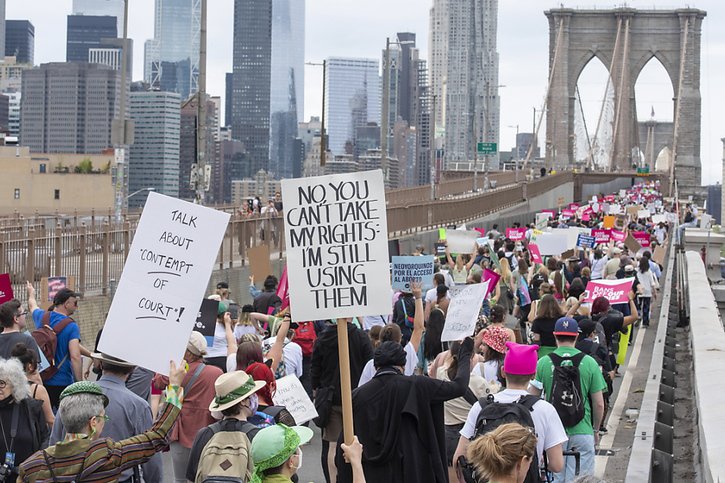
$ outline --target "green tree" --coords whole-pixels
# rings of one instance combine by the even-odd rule
[[[81,174],[88,174],[92,173],[93,167],[92,160],[91,162],[90,158],[85,158],[78,164],[76,173],[77,172]]]

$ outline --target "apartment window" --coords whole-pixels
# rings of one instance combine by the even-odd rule
[[[60,198],[60,191],[59,189],[55,189],[54,192],[54,198],[55,200],[59,200]]]
[[[14,191],[14,199],[20,199],[20,190],[19,188],[15,188]]]
[[[46,165],[45,163],[41,163],[39,167],[40,173],[42,174],[46,173]]]

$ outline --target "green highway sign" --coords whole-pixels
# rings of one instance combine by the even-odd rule
[[[496,153],[497,151],[497,143],[489,142],[480,142],[478,143],[477,144],[477,152],[485,154],[489,154]]]

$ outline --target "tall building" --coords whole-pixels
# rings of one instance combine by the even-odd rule
[[[153,91],[131,91],[130,96],[130,115],[134,123],[134,144],[130,146],[129,163],[129,193],[153,187],[156,192],[175,197],[179,196],[179,154],[180,132],[180,96],[176,93]],[[149,191],[144,191],[128,199],[129,207],[142,207],[145,203]]]
[[[197,0],[155,0],[155,17],[154,38],[147,41],[145,45],[145,65],[144,80],[157,90],[179,93],[183,101],[198,91],[201,1]]]
[[[249,156],[250,173],[256,173],[260,170],[267,170],[269,162],[271,74],[272,26],[272,2],[268,0],[234,0],[232,117],[232,137],[242,142]]]
[[[271,80],[270,93],[270,157],[269,171],[278,178],[293,178],[295,150],[294,146],[297,135],[297,125],[299,120],[303,118],[304,104],[304,66],[305,40],[304,36],[305,14],[305,0],[272,0]]]
[[[124,0],[73,0],[72,11],[73,15],[108,16],[116,17],[118,34],[122,37],[124,16]]]
[[[327,58],[326,81],[326,128],[329,149],[335,154],[344,154],[346,142],[354,145],[356,127],[365,126],[369,122],[380,123],[381,111],[381,81],[379,73],[379,62],[373,59],[335,58]]]
[[[480,155],[476,154],[476,145],[480,142],[498,143],[499,133],[498,56],[496,49],[498,0],[457,0],[448,3],[448,30],[445,119],[445,163],[472,161],[477,158],[479,169],[499,169],[498,154]]]
[[[0,61],[0,91],[21,90],[22,76],[23,71],[34,67],[30,64],[23,64],[17,63],[15,57],[5,57],[1,63]]]
[[[8,109],[8,131],[10,136],[20,137],[20,117],[21,95],[20,91],[15,90],[10,92],[3,92],[3,95],[7,96],[9,100]]]
[[[189,200],[194,198],[195,194],[190,185],[191,166],[197,161],[197,140],[198,96],[192,96],[181,104],[179,156],[179,198]],[[218,152],[215,148],[214,134],[215,130],[215,103],[207,97],[206,114],[207,137],[206,142],[206,163],[212,167],[218,162],[216,158]]]
[[[22,145],[30,147],[32,152],[56,153],[77,153],[92,154],[99,153],[111,147],[111,122],[118,114],[118,104],[120,97],[120,73],[107,66],[84,63],[48,63],[36,68],[24,70],[22,76],[22,95],[20,141]]]
[[[431,119],[432,115],[431,108],[432,108],[431,89],[429,84],[427,64],[425,60],[418,60],[415,64],[415,71],[417,79],[415,99],[417,104],[415,113],[416,117],[416,162],[415,169],[416,185],[425,185],[431,183],[431,174],[430,170],[431,160],[431,154],[432,126]]]
[[[232,123],[232,102],[233,80],[233,73],[225,73],[225,93],[224,104],[225,108],[224,125],[226,127],[231,127]]]
[[[435,119],[436,128],[444,129],[445,124],[445,109],[448,56],[448,37],[449,33],[448,24],[449,18],[448,7],[450,0],[434,0],[430,12],[429,35],[429,83],[431,87],[431,100],[435,99],[436,108]]]
[[[66,62],[88,62],[88,53],[90,48],[100,48],[104,47],[102,40],[118,38],[117,21],[115,17],[105,16],[68,15],[67,22]]]
[[[3,53],[5,52],[6,30],[5,20],[6,18],[6,0],[0,0],[0,52]]]
[[[34,46],[35,32],[33,24],[27,20],[5,20],[5,56],[14,56],[18,64],[28,64],[33,65],[34,61]]]

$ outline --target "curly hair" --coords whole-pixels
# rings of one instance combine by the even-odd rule
[[[30,387],[27,381],[23,367],[20,361],[14,358],[6,359],[0,358],[0,379],[11,385],[12,389],[12,396],[16,402],[18,402],[30,396]]]

